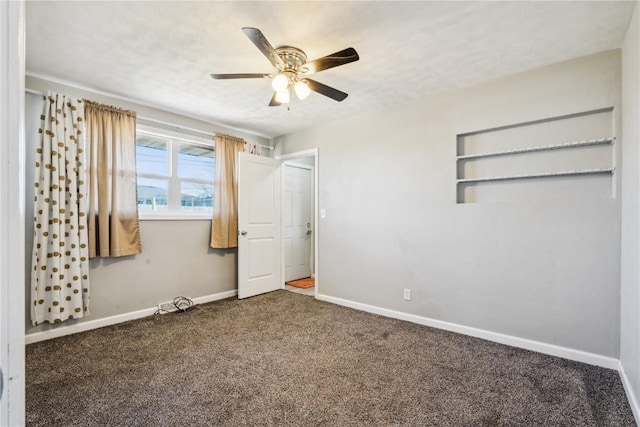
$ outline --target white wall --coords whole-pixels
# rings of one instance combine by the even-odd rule
[[[621,337],[620,359],[628,382],[628,392],[637,419],[640,423],[640,408],[638,407],[640,394],[640,215],[640,89],[639,81],[640,77],[640,36],[639,27],[640,5],[636,4],[634,14],[626,36],[622,52],[622,154],[622,240],[621,263]]]
[[[619,358],[620,281],[620,207],[618,198],[598,198],[584,193],[548,200],[524,200],[489,203],[456,204],[456,134],[607,107],[620,108],[620,51],[611,51],[550,66],[419,101],[402,109],[363,115],[276,138],[276,153],[290,153],[318,146],[320,161],[320,208],[326,208],[326,218],[319,221],[319,292],[328,296],[614,358]],[[403,288],[412,288],[412,302],[403,301]],[[619,173],[614,174],[614,187],[619,185]]]
[[[218,250],[209,248],[211,220],[160,221],[156,220],[141,221],[141,235],[143,250],[141,254],[129,257],[102,259],[98,258],[90,261],[90,316],[56,325],[46,324],[32,327],[30,317],[30,273],[33,227],[33,189],[35,154],[40,116],[42,107],[41,96],[28,94],[26,109],[26,218],[26,308],[25,324],[27,334],[45,331],[59,331],[70,326],[76,328],[87,322],[99,323],[107,319],[150,308],[179,296],[198,298],[231,291],[237,289],[236,270],[236,249]],[[88,91],[27,76],[27,88],[42,91],[50,90],[70,96],[88,99],[136,111],[139,115],[209,132],[219,131],[267,145],[269,141],[264,138],[196,120]]]

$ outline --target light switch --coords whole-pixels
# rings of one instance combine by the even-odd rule
[[[320,217],[322,218],[326,218],[326,209],[322,208],[320,210]]]

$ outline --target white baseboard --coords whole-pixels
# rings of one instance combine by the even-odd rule
[[[628,377],[621,362],[620,362],[618,368],[625,391],[636,422],[636,424],[640,426],[640,402],[633,389],[630,382]]]
[[[503,334],[443,321],[426,317],[410,314],[352,301],[321,294],[315,297],[320,300],[383,316],[407,321],[418,324],[454,332],[487,340],[519,348],[535,351],[541,353],[611,369],[618,370],[620,366],[618,359],[536,341]]]
[[[237,290],[227,291],[208,295],[200,297],[193,298],[194,305],[197,305],[215,301],[228,298],[235,297],[237,294]]]
[[[153,307],[117,315],[78,323],[70,325],[63,324],[54,326],[50,329],[44,331],[32,333],[25,336],[25,344],[29,344],[68,335],[112,325],[153,315],[159,307],[155,306]],[[218,300],[229,298],[237,295],[237,290],[227,291],[195,298],[192,299],[195,305],[201,304]]]

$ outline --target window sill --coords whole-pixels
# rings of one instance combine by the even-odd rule
[[[213,214],[211,213],[196,213],[192,214],[176,213],[156,213],[152,214],[147,213],[143,214],[139,214],[139,221],[154,221],[158,220],[167,221],[173,221],[196,220],[207,220],[211,221]]]

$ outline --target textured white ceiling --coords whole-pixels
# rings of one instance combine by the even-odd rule
[[[329,2],[99,2],[27,1],[26,6],[26,57],[27,74],[67,81],[215,123],[241,128],[265,136],[274,137],[318,124],[371,110],[396,108],[416,98],[484,81],[572,58],[620,47],[634,6],[634,2]],[[360,54],[360,61],[316,74],[314,79],[349,93],[349,97],[341,104],[314,92],[306,101],[292,103],[291,110],[266,106],[272,94],[269,79],[213,81],[211,73],[273,72],[271,64],[240,31],[245,25],[260,28],[273,46],[290,45],[303,49],[311,60],[353,46]]]

